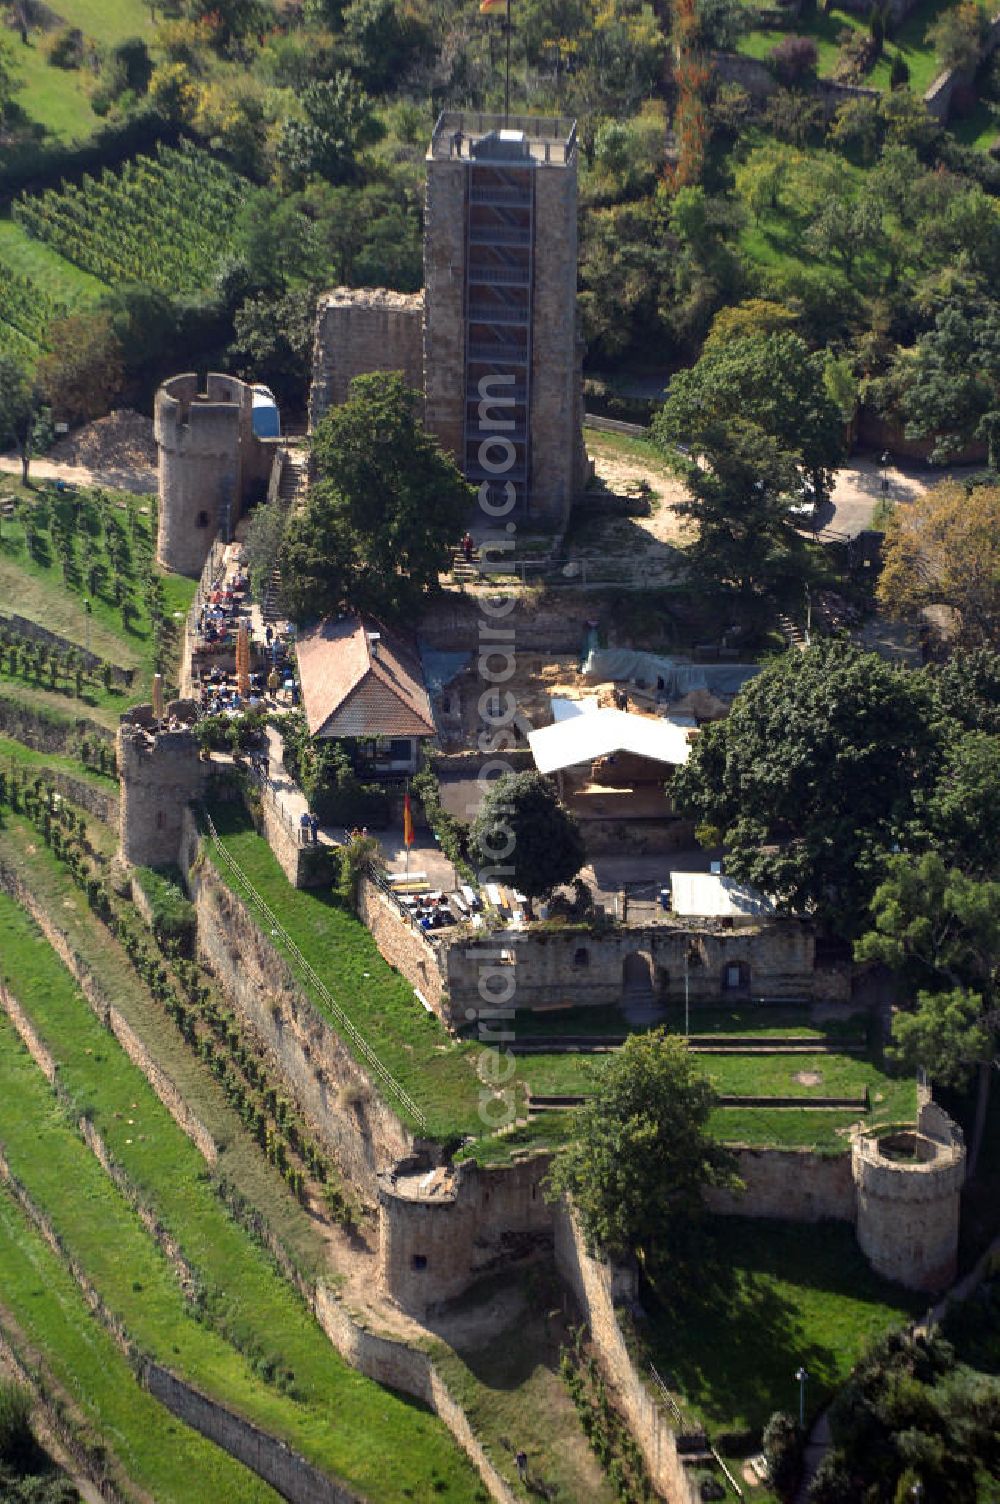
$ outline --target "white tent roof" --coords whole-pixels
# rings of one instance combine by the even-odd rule
[[[551,725],[529,732],[528,740],[538,771],[550,773],[618,752],[626,752],[667,764],[678,765],[686,762],[690,751],[689,728],[664,717],[642,716],[612,708],[599,708],[555,722]]]
[[[710,917],[756,917],[773,915],[775,906],[765,895],[728,877],[713,873],[682,871],[672,871],[670,875],[672,912],[680,916],[705,918]]]

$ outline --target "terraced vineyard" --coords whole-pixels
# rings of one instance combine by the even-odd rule
[[[268,1259],[230,1218],[209,1184],[204,1163],[130,1060],[94,1017],[68,973],[22,910],[7,896],[0,898],[0,945],[5,983],[58,1068],[60,1103],[6,1018],[0,1020],[0,1133],[10,1170],[55,1229],[67,1258],[72,1258],[140,1350],[291,1446],[323,1472],[346,1478],[374,1500],[416,1498],[429,1478],[436,1497],[465,1501],[476,1497],[477,1482],[438,1421],[349,1370]],[[102,1136],[124,1177],[122,1190],[101,1168],[72,1125],[82,1112]],[[172,1257],[135,1215],[137,1203],[149,1208],[177,1245]],[[224,1497],[269,1498],[271,1494],[240,1489]]]
[[[171,149],[160,144],[155,157],[139,156],[116,171],[105,170],[98,179],[85,174],[79,185],[63,184],[60,189],[17,199],[12,218],[28,232],[67,259],[108,284],[135,281],[175,294],[206,289],[228,247],[232,220],[252,192],[249,182],[205,152],[186,145]]]

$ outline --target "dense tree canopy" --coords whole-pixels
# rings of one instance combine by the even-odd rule
[[[884,961],[906,982],[914,1011],[896,1011],[892,1022],[898,1058],[910,1068],[924,1067],[939,1084],[961,1088],[978,1076],[977,1112],[969,1158],[970,1174],[974,1173],[983,1135],[998,1031],[997,1003],[1000,998],[1000,882],[978,880],[948,866],[936,852],[915,859],[903,853],[890,858],[887,877],[875,892],[872,903],[873,928],[856,945],[859,959]]]
[[[831,641],[771,661],[743,688],[726,719],[703,728],[687,764],[677,770],[669,787],[678,807],[712,829],[712,837],[727,843],[727,871],[773,895],[785,909],[816,912],[819,921],[841,935],[859,932],[887,853],[913,818],[915,791],[921,783],[932,779],[943,749],[930,680],[849,646]]]
[[[594,1095],[577,1113],[572,1143],[556,1157],[551,1174],[552,1189],[570,1195],[590,1247],[615,1255],[637,1254],[654,1273],[690,1259],[697,1252],[697,1233],[704,1217],[703,1191],[710,1186],[736,1186],[734,1157],[710,1136],[707,1125],[716,1098],[712,1085],[681,1038],[659,1030],[643,1035],[631,1035],[598,1078]]]
[[[316,427],[310,442],[315,475],[305,507],[291,519],[279,557],[286,605],[297,621],[319,617],[345,604],[395,615],[415,607],[422,593],[435,586],[468,515],[475,493],[417,418],[418,394],[408,389],[399,373],[377,373],[354,379],[347,402],[329,412]]]
[[[828,491],[833,470],[844,454],[844,426],[840,411],[826,389],[823,357],[811,354],[805,342],[795,333],[779,332],[713,343],[693,367],[673,377],[664,407],[653,424],[654,439],[665,446],[682,442],[696,455],[707,454],[716,444],[720,430],[737,422],[755,426],[795,459],[817,497]]]
[[[31,442],[37,399],[29,371],[15,355],[0,351],[0,448],[16,447],[21,460],[23,482],[27,483],[31,451]]]
[[[576,820],[560,804],[553,784],[536,772],[508,773],[496,779],[490,786],[471,829],[469,843],[470,856],[480,870],[509,870],[513,886],[530,898],[545,896],[556,886],[571,882],[584,863],[584,846]]]
[[[1000,646],[1000,485],[967,486],[957,481],[943,482],[894,512],[886,524],[882,571],[876,588],[879,601],[893,615],[913,618],[926,606],[945,605],[957,614],[957,639],[967,646]]]

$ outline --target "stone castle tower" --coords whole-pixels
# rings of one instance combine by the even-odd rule
[[[157,391],[154,406],[154,430],[158,451],[159,518],[156,557],[161,566],[185,575],[199,576],[216,535],[229,539],[245,503],[266,485],[277,440],[258,439],[253,430],[253,387],[233,376],[209,373],[203,390],[195,373],[186,373],[167,380]]]
[[[582,440],[582,345],[576,319],[577,243],[577,155],[575,125],[571,120],[445,112],[438,120],[426,158],[424,293],[413,295],[341,288],[321,298],[318,311],[310,415],[313,425],[332,403],[343,401],[352,376],[375,370],[398,370],[424,394],[424,421],[485,498],[484,515],[513,516],[553,529],[562,525],[584,481],[586,460]]]
[[[204,794],[207,765],[200,760],[198,744],[193,733],[195,708],[192,702],[176,701],[168,705],[165,720],[157,722],[150,706],[137,706],[123,717],[116,738],[117,761],[120,778],[120,853],[130,864],[160,868],[177,864],[180,849],[184,813],[190,803]]]

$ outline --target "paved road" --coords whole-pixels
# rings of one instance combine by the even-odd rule
[[[850,465],[837,472],[831,500],[821,508],[817,519],[820,539],[848,535],[853,536],[870,527],[874,510],[882,496],[882,482],[884,474],[887,500],[897,504],[912,501],[946,478],[961,478],[975,473],[983,467],[957,467],[950,470],[889,466],[884,471],[878,461],[858,457]]]

